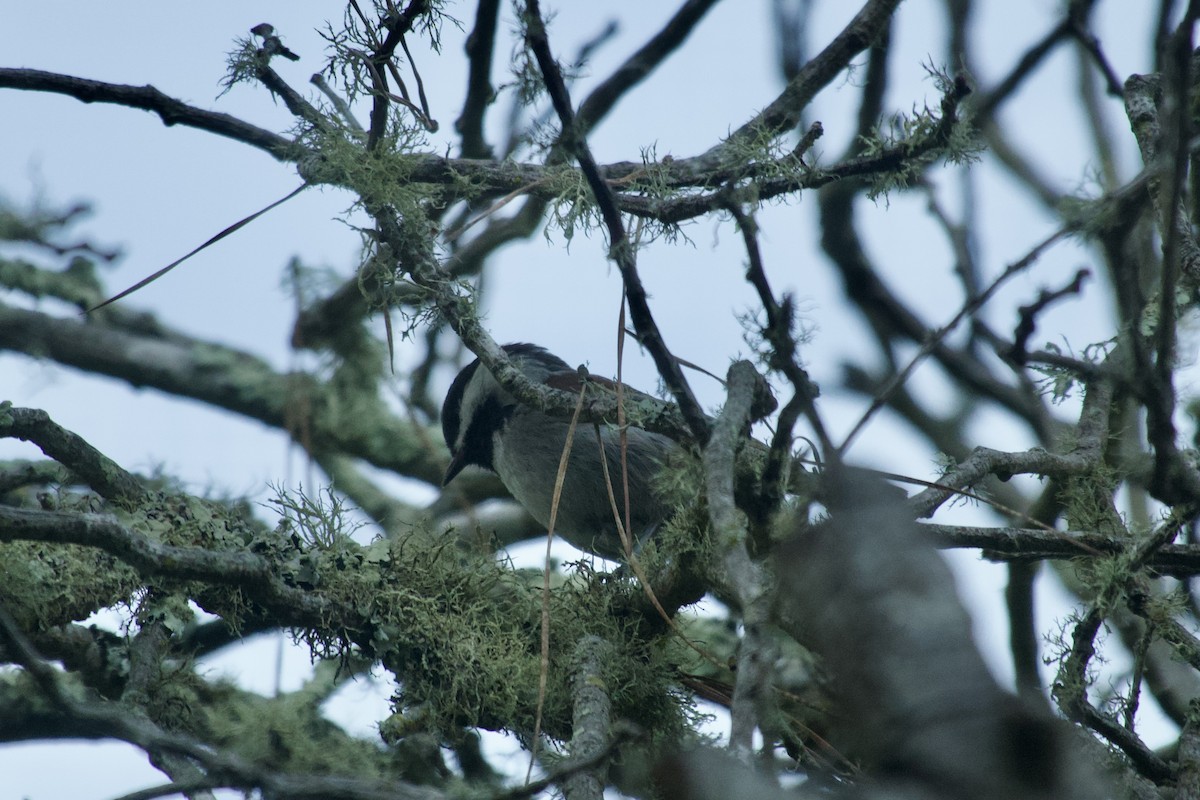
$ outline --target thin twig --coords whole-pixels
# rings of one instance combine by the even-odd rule
[[[891,378],[888,383],[876,396],[837,449],[838,453],[843,455],[874,414],[883,407],[896,389],[905,383],[918,366],[938,347],[949,333],[962,321],[972,315],[994,295],[1004,283],[1036,262],[1045,251],[1068,235],[1068,229],[1060,228],[1032,248],[1024,257],[1010,265],[986,288],[976,297],[968,299],[952,319],[942,327],[930,333],[916,355],[912,357],[906,367]]]
[[[583,407],[586,385],[581,385],[574,413],[568,427],[555,479],[546,536],[546,550],[543,574],[541,617],[540,666],[539,670],[537,704],[534,727],[530,748],[530,760],[525,780],[528,784],[536,760],[547,688],[550,656],[550,601],[551,549],[560,501],[580,413]]]
[[[594,195],[609,234],[610,257],[617,265],[622,276],[631,317],[640,342],[646,347],[697,441],[704,443],[708,437],[708,421],[680,368],[668,349],[649,308],[648,297],[637,272],[635,252],[627,236],[613,192],[601,175],[584,138],[576,129],[574,114],[569,95],[560,70],[551,53],[538,1],[529,0],[527,7],[526,39],[536,58],[553,105],[562,123],[564,138],[573,152]]]
[[[232,224],[210,238],[180,258],[126,289],[86,310],[83,314],[90,314],[135,292],[163,276],[190,258],[232,234],[261,216],[291,199],[308,187],[309,183],[304,183],[285,196]]]

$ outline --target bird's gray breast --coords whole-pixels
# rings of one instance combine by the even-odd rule
[[[618,558],[622,549],[600,460],[600,441],[608,455],[609,474],[618,508],[624,513],[619,440],[615,431],[601,425],[599,441],[594,425],[582,423],[576,429],[555,525],[556,533],[579,548],[610,558]],[[555,482],[569,426],[568,422],[524,409],[517,409],[494,438],[494,464],[496,472],[512,494],[541,524],[548,526]],[[634,538],[642,538],[666,518],[667,510],[650,487],[669,450],[677,447],[669,439],[631,428],[627,453]]]

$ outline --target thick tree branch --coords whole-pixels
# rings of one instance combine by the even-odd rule
[[[764,407],[764,398],[770,397],[766,382],[748,361],[738,361],[728,371],[728,398],[704,452],[705,486],[710,518],[728,585],[735,589],[745,631],[738,649],[736,680],[730,709],[731,715],[730,749],[743,760],[748,760],[752,752],[754,731],[762,726],[765,739],[774,738],[766,724],[771,718],[771,672],[777,656],[775,644],[768,630],[773,585],[764,563],[751,557],[752,540],[749,534],[747,516],[734,505],[734,468],[736,451],[753,419]]]
[[[1043,709],[1025,707],[998,687],[974,645],[969,618],[958,601],[950,571],[897,506],[889,506],[875,484],[834,468],[830,521],[813,531],[799,527],[793,540],[782,550],[777,564],[783,589],[778,602],[782,625],[800,641],[809,644],[826,659],[839,711],[834,741],[882,780],[895,779],[917,796],[992,798],[1087,798],[1104,795],[1099,778],[1075,751],[1069,731]]]
[[[256,356],[217,344],[195,340],[167,329],[154,319],[143,315],[122,315],[86,322],[61,318],[0,304],[0,348],[53,359],[60,363],[126,381],[135,387],[149,386],[174,395],[196,399],[292,433],[298,430],[298,416],[307,405],[312,410],[310,440],[300,442],[307,446],[338,451],[366,459],[373,464],[435,484],[440,483],[445,464],[438,437],[416,432],[411,423],[397,419],[376,397],[358,394],[349,399],[350,405],[332,402],[331,387],[320,385],[305,374],[281,374]],[[353,411],[347,416],[329,414],[334,407]],[[127,323],[120,327],[109,322]]]
[[[47,511],[0,506],[0,542],[35,541],[96,547],[115,556],[145,575],[182,580],[198,580],[225,586],[237,586],[296,624],[319,626],[330,619],[330,604],[318,596],[284,583],[268,560],[249,551],[240,553],[224,552],[198,547],[183,547],[164,544],[128,527],[110,515]]]
[[[604,678],[606,662],[615,656],[611,644],[594,635],[585,635],[577,642],[573,656],[575,672],[572,679],[574,699],[572,734],[570,754],[573,761],[582,762],[594,760],[608,749],[607,744],[612,738],[612,705]],[[590,769],[581,769],[563,780],[562,789],[566,800],[602,800],[606,783],[605,771],[598,766]]]
[[[0,69],[0,87],[68,94],[88,102],[105,102],[156,111],[168,125],[179,124],[216,133],[264,149],[279,160],[299,163],[302,177],[313,183],[355,188],[325,168],[312,152],[286,138],[225,115],[189,106],[150,87],[129,87],[34,70]],[[499,162],[478,158],[449,159],[429,154],[410,154],[406,166],[412,181],[434,183],[447,187],[468,184],[487,194],[504,195],[523,190],[541,200],[555,199],[557,189],[545,179],[564,169],[560,166]],[[881,173],[895,167],[899,159],[921,155],[906,144],[869,158],[860,159],[797,178],[774,178],[756,183],[756,191],[762,200],[817,187],[842,178]],[[621,211],[676,224],[724,206],[728,199],[716,193],[702,193],[663,199],[624,191],[613,195],[613,202]],[[655,184],[673,189],[713,186],[727,180],[729,166],[715,162],[706,164],[704,155],[655,165]],[[297,116],[324,124],[324,120],[268,67],[261,68],[259,76],[269,88],[292,100]],[[646,171],[644,162],[622,162],[594,167],[599,175],[612,182],[624,181]]]
[[[109,459],[76,434],[54,423],[46,412],[39,409],[17,408],[6,402],[0,402],[0,438],[15,438],[35,443],[48,456],[69,469],[100,494],[123,508],[131,508],[146,498],[147,491],[139,479]]]
[[[77,699],[63,684],[61,676],[36,653],[6,611],[0,607],[0,640],[16,657],[16,661],[34,680],[40,689],[82,731],[94,731],[97,737],[110,737],[136,745],[149,753],[166,752],[185,757],[203,766],[210,775],[221,776],[212,786],[250,790],[258,789],[271,796],[318,800],[336,796],[345,800],[443,800],[443,793],[394,780],[387,783],[339,777],[285,774],[257,764],[232,752],[212,748],[208,743],[188,735],[166,731],[150,721],[116,704]]]

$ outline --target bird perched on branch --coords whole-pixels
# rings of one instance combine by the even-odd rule
[[[570,422],[523,405],[476,359],[461,370],[449,389],[442,410],[443,434],[452,456],[442,484],[446,485],[466,466],[475,465],[495,472],[516,500],[541,524],[548,527],[554,488]],[[600,456],[602,442],[616,506],[624,525],[625,514],[619,432],[609,426],[599,425],[599,442],[595,426],[583,422],[576,428],[555,524],[555,532],[580,549],[611,560],[619,560],[624,552]],[[635,427],[628,427],[626,455],[630,501],[632,542],[638,542],[653,533],[672,512],[655,491],[655,476],[680,446],[667,437]],[[579,393],[584,377],[561,359],[535,344],[517,343],[503,346],[507,355],[529,380],[563,390]],[[589,379],[601,385],[616,386],[608,380]]]

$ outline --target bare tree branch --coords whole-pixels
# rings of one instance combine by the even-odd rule
[[[182,124],[241,142],[265,151],[279,160],[295,160],[307,153],[304,148],[288,139],[225,114],[195,108],[164,94],[152,86],[139,87],[109,83],[29,69],[0,68],[0,87],[67,95],[86,103],[98,102],[115,104],[150,111],[157,114],[167,126]]]

